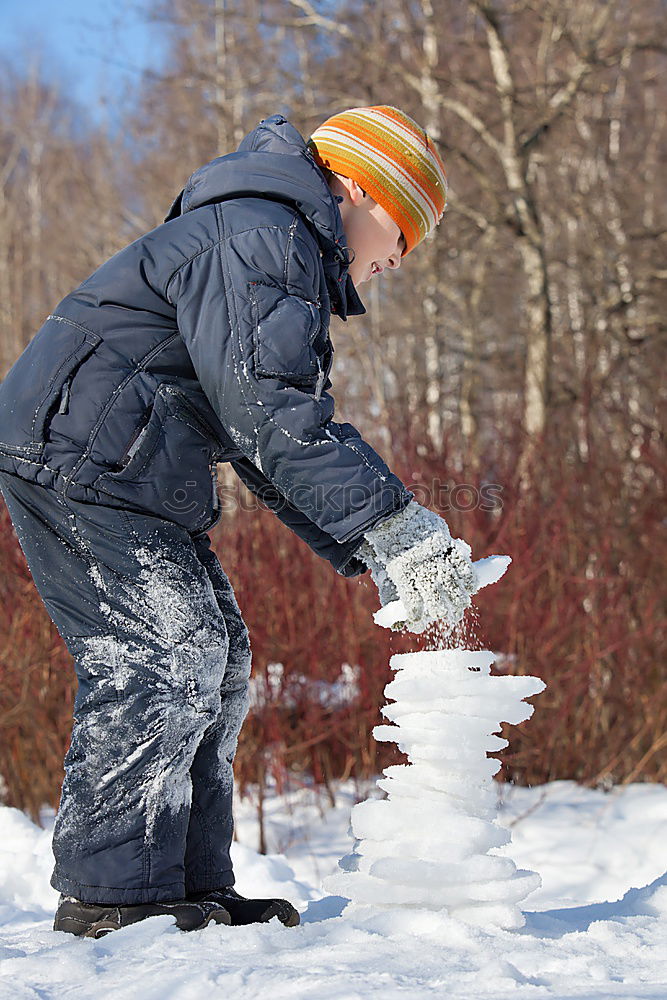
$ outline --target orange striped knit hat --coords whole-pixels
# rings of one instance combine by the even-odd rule
[[[383,207],[400,228],[406,240],[404,256],[416,247],[440,221],[446,205],[447,181],[444,165],[432,141],[414,120],[393,106],[375,106],[351,109],[331,117],[315,130],[308,143],[318,165],[355,180],[375,201]]]

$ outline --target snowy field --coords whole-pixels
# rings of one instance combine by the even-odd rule
[[[544,884],[525,901],[526,926],[518,931],[487,931],[456,922],[444,914],[413,910],[380,911],[365,918],[340,916],[345,901],[322,893],[321,881],[351,847],[347,832],[354,792],[351,783],[339,790],[336,808],[323,810],[306,789],[289,797],[272,797],[266,805],[266,832],[271,855],[256,853],[257,829],[251,801],[236,803],[238,842],[233,849],[238,890],[247,894],[288,896],[302,912],[302,926],[290,930],[277,923],[241,928],[215,926],[187,935],[177,930],[169,917],[157,917],[94,941],[76,939],[50,930],[57,895],[48,885],[51,868],[49,820],[42,831],[18,811],[0,807],[0,999],[5,1000],[49,1000],[53,998],[130,1000],[224,998],[232,1000],[347,1000],[438,997],[449,1000],[520,998],[579,998],[583,1000],[667,1000],[667,788],[638,784],[606,794],[562,782],[531,789],[499,787],[501,822],[511,827],[513,842],[505,851],[520,866],[540,873]]]

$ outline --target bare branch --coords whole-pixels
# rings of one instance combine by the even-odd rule
[[[317,11],[313,4],[306,0],[289,0],[290,4],[303,12],[305,16],[295,23],[297,27],[309,27],[313,26],[321,28],[327,31],[350,39],[354,37],[353,33],[349,27],[345,24],[327,17]]]

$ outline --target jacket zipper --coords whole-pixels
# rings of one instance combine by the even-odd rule
[[[149,422],[153,407],[152,403],[144,412],[140,426],[136,431],[119,462],[119,467],[121,470],[126,467],[134,456],[147,432]]]
[[[67,414],[69,406],[71,381],[72,381],[72,376],[68,376],[63,385],[61,392],[61,396],[58,411],[59,414]]]
[[[325,379],[325,374],[322,368],[320,359],[318,354],[317,357],[318,374],[315,391],[315,399],[319,401],[321,397],[322,392]]]

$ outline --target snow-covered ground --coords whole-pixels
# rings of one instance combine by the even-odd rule
[[[502,821],[512,828],[512,843],[505,851],[521,867],[541,873],[543,886],[525,901],[526,925],[521,931],[487,931],[454,921],[445,914],[405,909],[351,919],[340,915],[344,900],[322,893],[321,881],[351,847],[347,832],[354,791],[351,783],[337,791],[337,808],[326,808],[307,790],[268,800],[265,809],[269,856],[256,853],[257,829],[251,800],[236,803],[238,842],[233,848],[238,890],[246,894],[281,894],[291,899],[303,913],[301,926],[290,930],[277,923],[236,929],[216,925],[191,935],[179,932],[169,917],[154,918],[94,941],[73,938],[50,930],[56,897],[48,882],[52,865],[49,822],[42,831],[16,810],[0,807],[0,999],[23,1000],[110,998],[114,1000],[198,1000],[218,997],[233,1000],[352,1000],[435,997],[450,1000],[521,998],[579,998],[583,1000],[667,1000],[667,788],[638,784],[606,793],[582,788],[567,781],[530,789],[499,787]]]

